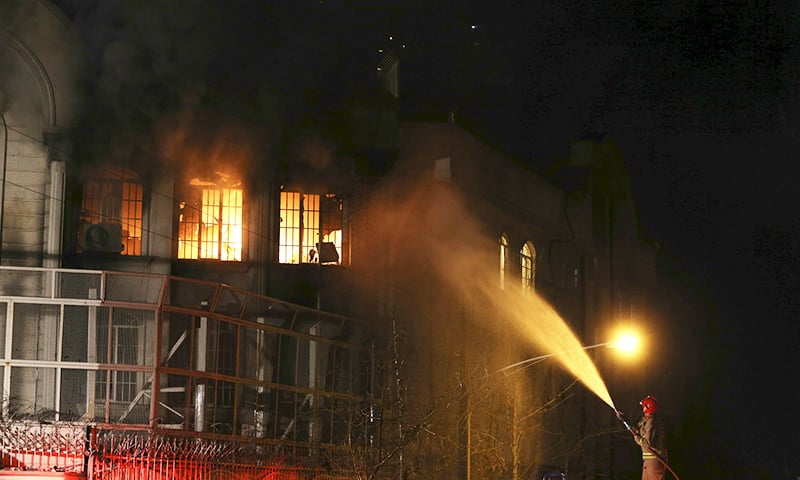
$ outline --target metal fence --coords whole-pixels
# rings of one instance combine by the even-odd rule
[[[300,465],[270,448],[255,442],[239,439],[211,439],[171,432],[159,432],[131,427],[102,427],[73,424],[47,425],[4,421],[0,426],[3,454],[3,468],[7,471],[25,472],[27,477],[42,471],[49,478],[57,474],[61,474],[96,480],[171,480],[252,479],[331,480],[357,477],[354,472],[331,472],[318,466]]]

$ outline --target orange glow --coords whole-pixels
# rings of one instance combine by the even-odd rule
[[[609,347],[614,348],[618,353],[624,357],[636,357],[643,348],[643,337],[635,330],[629,327],[625,327],[617,330],[613,336],[614,340],[609,343]]]
[[[251,131],[234,122],[216,126],[216,133],[210,136],[204,125],[199,125],[191,105],[187,104],[187,108],[177,115],[164,121],[160,132],[159,145],[162,158],[167,159],[178,172],[191,172],[176,188],[178,231],[177,255],[179,259],[242,261],[244,257],[244,197],[243,180],[255,170],[257,154],[254,149],[262,140],[251,135]]]
[[[213,259],[225,261],[241,261],[243,248],[243,193],[239,181],[229,186],[224,184],[230,179],[218,174],[221,181],[215,182],[205,179],[193,178],[187,187],[187,201],[180,201],[178,251],[178,257],[182,259]]]
[[[286,191],[280,193],[280,214],[281,222],[280,226],[279,259],[280,263],[298,264],[303,263],[340,263],[342,247],[342,206],[335,194],[320,195]],[[321,243],[333,244],[339,257],[335,259],[328,258],[320,254]]]

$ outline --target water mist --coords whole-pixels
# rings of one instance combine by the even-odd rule
[[[603,379],[578,338],[558,312],[533,291],[523,291],[519,281],[506,281],[505,288],[500,289],[499,272],[499,232],[486,232],[465,207],[463,199],[452,184],[432,181],[426,184],[415,183],[412,194],[410,188],[395,188],[394,192],[403,192],[402,197],[393,197],[390,202],[391,206],[381,210],[382,228],[390,229],[392,241],[390,251],[399,252],[394,258],[412,258],[416,268],[428,269],[426,274],[435,275],[448,293],[496,312],[495,316],[506,324],[501,327],[510,329],[536,351],[558,363],[609,406],[616,409]]]

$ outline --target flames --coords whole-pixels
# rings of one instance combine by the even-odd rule
[[[212,134],[201,131],[189,112],[184,112],[175,122],[163,131],[160,142],[160,154],[178,174],[175,197],[178,210],[178,259],[201,259],[227,261],[239,261],[243,260],[244,216],[244,181],[248,172],[256,163],[254,149],[246,134],[234,127],[222,126]]]
[[[194,183],[194,179],[187,187],[189,200],[180,202],[178,250],[178,257],[184,259],[214,259],[224,261],[241,261],[243,248],[243,192],[241,187],[224,187],[208,182]]]

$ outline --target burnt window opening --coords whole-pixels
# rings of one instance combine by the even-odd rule
[[[123,167],[95,167],[88,172],[83,188],[78,245],[81,252],[111,252],[134,256],[142,255],[143,201],[143,186],[137,173]]]
[[[218,171],[214,179],[192,178],[184,188],[185,195],[178,201],[178,258],[229,261],[241,261],[243,252],[243,191],[240,179],[235,179]]]
[[[328,264],[342,264],[343,224],[343,200],[335,194],[309,194],[300,192],[282,191],[280,195],[280,217],[279,262],[287,264],[313,263]]]
[[[535,249],[532,243],[529,241],[524,243],[520,251],[521,277],[522,287],[523,291],[530,291],[534,289],[535,285],[536,261],[536,254]]]

